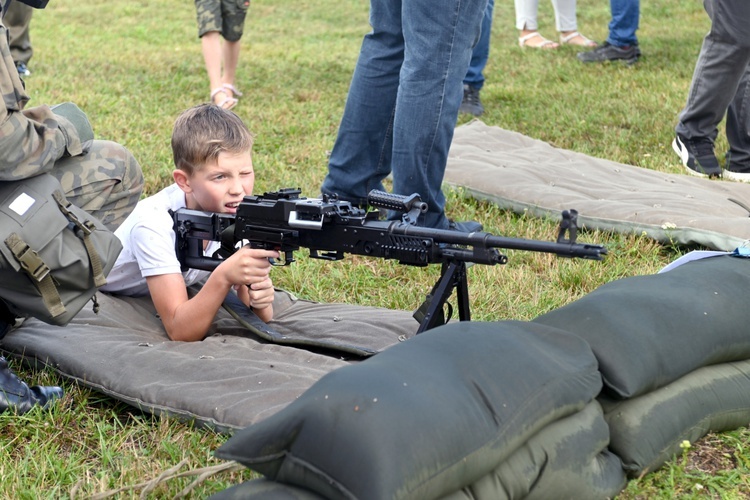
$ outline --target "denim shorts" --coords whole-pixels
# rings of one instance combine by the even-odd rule
[[[209,32],[219,32],[225,40],[232,42],[238,41],[242,36],[246,14],[250,4],[250,0],[195,0],[198,26],[198,36],[200,37]]]

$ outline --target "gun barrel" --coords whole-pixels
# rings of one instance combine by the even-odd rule
[[[607,251],[604,246],[587,244],[551,242],[499,236],[484,232],[465,233],[453,230],[440,230],[399,223],[394,223],[391,229],[393,233],[426,238],[431,238],[440,243],[475,246],[476,247],[510,249],[551,253],[565,257],[580,258],[596,260],[602,260]]]

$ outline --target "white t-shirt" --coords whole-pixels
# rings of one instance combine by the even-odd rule
[[[168,274],[182,274],[187,287],[207,276],[209,271],[190,269],[183,273],[175,250],[176,237],[173,227],[173,220],[169,211],[187,207],[184,193],[175,183],[154,195],[138,202],[133,211],[115,233],[122,243],[123,249],[107,278],[107,284],[101,288],[102,291],[131,296],[141,296],[149,293],[145,277]],[[210,242],[203,255],[209,256],[220,247],[220,242]]]

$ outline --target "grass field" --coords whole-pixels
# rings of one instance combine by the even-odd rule
[[[644,56],[634,68],[616,64],[584,66],[575,59],[576,48],[563,47],[556,51],[521,50],[517,45],[512,2],[496,4],[487,82],[482,93],[485,123],[516,131],[566,149],[663,172],[683,172],[670,146],[676,118],[685,101],[693,68],[708,21],[699,1],[663,0],[643,3],[639,36]],[[97,136],[125,144],[140,162],[146,175],[148,195],[171,182],[170,137],[172,123],[181,110],[208,99],[209,90],[197,37],[193,2],[168,1],[53,0],[46,10],[36,12],[32,21],[33,56],[27,86],[34,105],[74,101],[88,113]],[[203,468],[223,465],[211,454],[227,437],[173,420],[154,418],[96,392],[70,384],[53,373],[13,366],[30,383],[64,385],[66,398],[50,409],[21,416],[0,415],[0,498],[206,497],[253,476],[246,470],[218,470],[194,483]],[[236,110],[256,135],[254,154],[258,192],[299,185],[307,196],[317,196],[342,112],[350,77],[367,24],[367,0],[308,0],[269,2],[257,0],[250,7],[237,85],[245,94]],[[623,277],[652,273],[685,251],[637,236],[588,231],[580,239],[607,245],[611,253],[604,263],[556,259],[547,255],[510,251],[508,266],[473,266],[469,281],[474,319],[529,319],[581,297],[601,285]],[[333,264],[300,257],[297,265],[274,273],[274,283],[311,300],[349,302],[412,310],[439,275],[439,269],[414,269],[387,262],[374,263],[355,258]],[[656,472],[631,482],[619,498],[744,498],[750,490],[748,434],[744,429],[706,438]],[[548,240],[555,236],[555,222],[514,215],[448,190],[448,211],[451,218],[479,220],[492,234]],[[594,40],[604,40],[609,19],[608,1],[578,0],[579,29]],[[553,13],[549,2],[540,2],[540,32],[554,37]],[[719,136],[717,152],[726,151],[724,135]],[[392,293],[397,282],[401,293]]]

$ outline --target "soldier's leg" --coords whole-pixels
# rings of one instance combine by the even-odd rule
[[[141,167],[131,153],[121,145],[115,142],[94,140],[87,154],[60,159],[50,173],[59,179],[68,200],[75,205],[91,214],[113,231],[120,225],[131,212],[140,198],[144,183]],[[15,316],[1,299],[0,302],[0,338],[6,335],[12,328],[16,322]]]
[[[64,158],[57,162],[51,173],[59,179],[69,201],[90,213],[101,221],[111,230],[115,230],[133,210],[141,195],[144,183],[143,173],[139,164],[130,152],[123,146],[115,142],[95,140],[87,154],[79,156]]]
[[[27,64],[33,55],[33,51],[29,34],[29,27],[32,15],[34,9],[20,2],[11,2],[4,17],[3,22],[8,29],[9,35],[9,44],[12,58],[15,64],[22,63]]]
[[[63,396],[63,389],[55,386],[36,386],[30,387],[16,376],[10,369],[7,362],[4,357],[0,356],[0,414],[9,409],[15,410],[19,415],[25,413],[32,409],[35,405],[45,406],[51,402]]]

